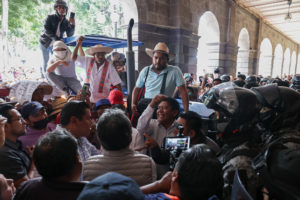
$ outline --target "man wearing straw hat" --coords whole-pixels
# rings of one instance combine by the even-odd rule
[[[86,76],[87,74],[86,83],[90,83],[90,90],[91,94],[90,101],[95,104],[98,100],[103,99],[108,97],[110,90],[110,84],[117,87],[121,92],[121,80],[118,74],[113,66],[106,60],[105,55],[113,51],[113,49],[109,47],[105,47],[99,44],[90,48],[86,50],[86,54],[87,54],[93,57],[78,56],[78,49],[82,47],[82,43],[84,39],[82,36],[77,40],[77,43],[73,53],[72,59],[77,61],[77,64],[82,67],[86,70]]]
[[[188,111],[188,98],[187,91],[181,70],[177,66],[173,66],[168,64],[169,60],[174,59],[175,55],[169,53],[169,49],[165,43],[159,42],[153,50],[146,48],[146,52],[152,59],[152,65],[143,68],[136,82],[136,86],[134,89],[132,96],[132,111],[134,112],[137,110],[138,96],[141,89],[145,86],[145,91],[144,98],[152,98],[159,94],[164,94],[172,98],[175,89],[177,87],[180,93],[183,102],[184,110]]]

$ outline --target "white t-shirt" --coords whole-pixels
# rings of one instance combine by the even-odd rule
[[[66,66],[62,64],[58,65],[55,70],[55,74],[65,77],[72,77],[76,78],[77,76],[76,77],[75,67],[75,63],[74,61],[70,61],[69,64],[69,66]],[[50,59],[48,63],[48,66],[54,63],[55,61],[51,59]]]
[[[90,83],[90,89],[91,95],[90,100],[92,103],[96,103],[99,99],[107,98],[109,95],[111,82],[114,86],[121,83],[121,80],[118,74],[113,66],[109,62],[108,70],[106,74],[105,82],[104,83],[103,92],[101,93],[98,92],[99,88],[100,78],[101,80],[102,72],[104,67],[103,63],[97,70],[97,66],[95,62],[94,61],[93,67],[91,72]],[[76,62],[77,65],[85,69],[87,74],[92,57],[78,56]]]

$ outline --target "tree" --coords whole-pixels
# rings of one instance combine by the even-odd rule
[[[54,13],[53,6],[55,0],[2,0],[0,7],[0,11],[2,16],[1,21],[2,27],[1,31],[2,39],[2,47],[0,47],[3,51],[1,55],[4,66],[9,66],[8,61],[13,59],[20,56],[17,52],[20,52],[20,45],[30,49],[38,49],[39,38],[43,28],[44,20],[48,14]],[[120,17],[119,20],[121,20],[122,14],[122,10],[121,6],[116,4],[117,0],[67,0],[69,5],[69,12],[73,11],[77,14],[75,18],[76,22],[76,35],[97,34],[110,36],[114,36],[114,27],[111,18],[111,14],[116,11],[117,11]],[[121,37],[121,28],[119,25],[118,30],[118,36]],[[112,7],[113,4],[118,6]],[[11,55],[13,58],[9,59]],[[102,17],[102,20],[98,19]]]

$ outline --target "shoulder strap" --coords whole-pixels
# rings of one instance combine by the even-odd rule
[[[164,94],[165,90],[166,78],[167,78],[168,70],[164,75],[162,84],[160,92],[160,94]]]
[[[148,66],[147,72],[145,78],[144,82],[144,86],[145,86],[149,72],[151,66]]]

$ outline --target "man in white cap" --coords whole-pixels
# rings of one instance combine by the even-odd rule
[[[72,59],[72,53],[68,47],[64,42],[60,41],[56,41],[53,45],[53,54],[50,59],[48,63],[47,70],[47,74],[46,74],[49,80],[61,90],[67,92],[69,88],[70,89],[77,94],[80,90],[82,86],[81,86],[80,82],[77,78],[75,70],[75,63]]]
[[[105,47],[99,44],[90,48],[86,50],[86,54],[94,57],[78,56],[78,49],[82,47],[82,43],[85,38],[81,36],[78,40],[72,56],[73,61],[77,61],[76,63],[80,66],[86,70],[86,83],[90,83],[90,89],[91,95],[90,99],[91,103],[96,103],[98,100],[109,97],[110,87],[111,84],[121,91],[121,80],[118,74],[113,66],[106,60],[105,55],[113,51],[113,49],[109,47]]]
[[[187,91],[181,70],[177,66],[173,66],[168,64],[169,60],[171,60],[176,56],[169,53],[169,49],[165,43],[159,42],[153,50],[146,48],[146,52],[152,59],[152,65],[143,68],[136,82],[136,85],[133,92],[132,97],[132,110],[134,113],[137,109],[138,100],[138,95],[141,89],[145,86],[145,91],[144,98],[152,98],[159,94],[163,94],[172,97],[175,89],[177,87],[180,93],[185,111],[189,110],[188,109],[188,96]]]

